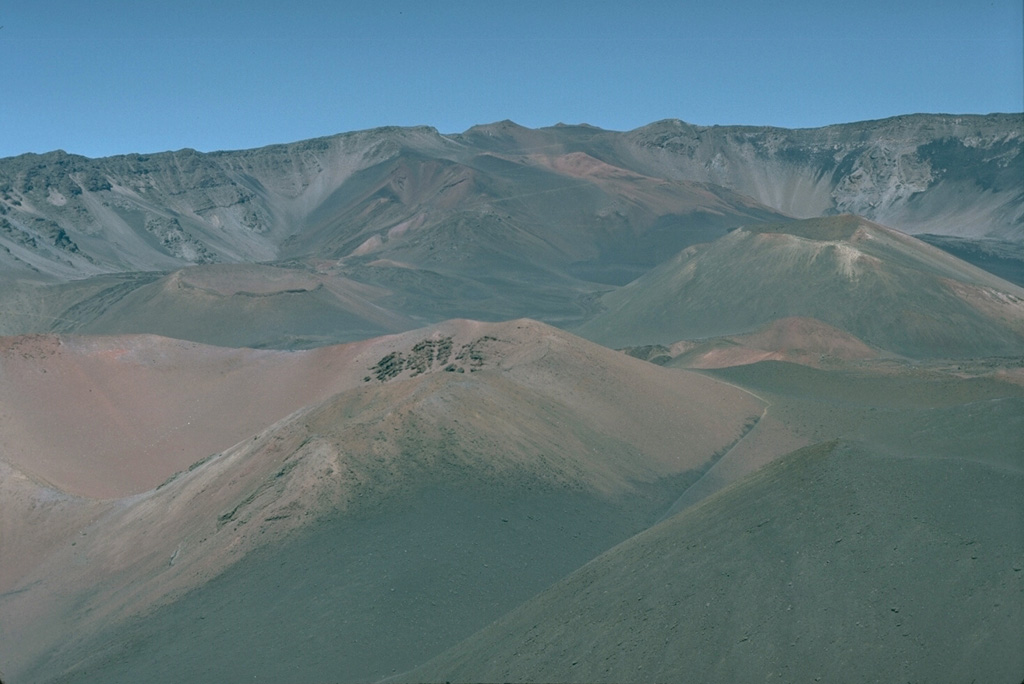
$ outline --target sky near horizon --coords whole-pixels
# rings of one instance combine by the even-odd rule
[[[920,112],[959,113],[1024,112],[1024,4],[1019,0],[929,0],[834,2],[804,0],[692,2],[411,2],[215,0],[150,3],[137,0],[28,0],[0,5],[0,157],[59,149],[91,157],[190,148],[205,151],[248,148],[388,125],[431,125],[448,134],[476,125],[506,119],[531,127],[577,122],[624,131],[661,119],[676,118],[697,124],[736,124],[810,127]]]

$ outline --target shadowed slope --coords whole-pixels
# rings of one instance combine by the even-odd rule
[[[659,343],[748,332],[778,318],[796,316],[816,318],[878,348],[915,357],[981,356],[1019,353],[1024,347],[1024,290],[911,237],[850,215],[739,229],[709,245],[690,248],[630,284],[601,298],[606,310],[578,328],[578,334],[612,346]]]
[[[771,676],[785,680],[815,678],[826,680],[958,680],[1015,681],[1024,665],[1018,643],[1024,620],[1021,584],[1024,556],[1021,502],[1015,494],[1024,483],[1020,453],[1004,441],[985,439],[999,451],[995,459],[941,458],[924,448],[889,458],[867,443],[844,441],[826,443],[799,451],[725,491],[618,546],[480,633],[400,680],[619,682],[696,680],[747,682]]]
[[[1024,287],[1024,251],[1019,244],[1011,241],[988,239],[973,240],[948,236],[922,234],[918,236],[922,240],[1019,286]]]
[[[297,412],[151,491],[124,500],[89,526],[75,547],[63,546],[20,582],[20,591],[3,598],[2,657],[35,680],[46,681],[68,668],[84,679],[177,677],[188,666],[196,676],[239,681],[275,666],[294,678],[298,662],[285,654],[308,643],[306,631],[280,633],[276,624],[303,624],[313,609],[321,612],[336,642],[365,645],[317,653],[303,677],[364,680],[415,664],[485,624],[597,553],[650,524],[706,466],[742,437],[762,412],[763,403],[748,393],[696,374],[660,369],[529,320],[493,325],[458,321],[365,344],[339,373],[359,372],[358,386]],[[284,584],[296,587],[288,603],[272,598]],[[217,633],[231,625],[232,638],[214,651]],[[407,612],[391,593],[410,598]],[[220,605],[210,623],[195,622]],[[413,628],[394,627],[404,616]],[[148,635],[140,646],[130,635]]]

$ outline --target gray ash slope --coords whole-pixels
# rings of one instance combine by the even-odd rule
[[[1024,347],[1024,290],[910,236],[851,215],[743,227],[712,243],[688,248],[627,285],[603,296],[597,303],[603,309],[575,331],[584,337],[614,347],[672,343],[679,340],[748,333],[771,321],[792,316],[815,318],[882,350],[915,358],[969,357],[1020,354]]]

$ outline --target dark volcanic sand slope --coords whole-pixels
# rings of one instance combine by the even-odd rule
[[[1020,411],[1020,402],[1024,397],[1024,377],[1020,359],[989,362],[948,364],[947,368],[885,362],[824,370],[771,361],[710,371],[706,373],[750,390],[769,403],[767,414],[751,434],[753,438],[764,428],[780,423],[798,440],[790,449],[840,437],[869,441],[884,453],[896,455],[921,451],[952,460],[970,454],[980,458],[991,452],[998,455],[1024,440],[1024,415]],[[749,445],[746,440],[712,467],[673,507],[676,512],[736,480],[738,474],[748,473],[771,460],[763,455],[763,438]]]
[[[608,552],[493,625],[401,680],[620,682],[809,680],[838,681],[1017,681],[1024,666],[1019,637],[1024,629],[1024,511],[1017,493],[1024,484],[1019,442],[997,444],[999,452],[980,462],[968,454],[956,459],[938,458],[924,450],[888,457],[864,442],[842,440],[804,449]]]
[[[338,516],[319,520],[293,539],[252,553],[241,563],[172,604],[100,632],[71,651],[33,671],[37,681],[50,681],[49,675],[74,662],[74,672],[53,682],[165,682],[196,681],[241,682],[264,681],[367,682],[411,668],[478,630],[613,545],[647,527],[669,500],[664,489],[614,502],[591,494],[524,481],[468,488],[451,484],[422,492],[369,517],[353,520]]]

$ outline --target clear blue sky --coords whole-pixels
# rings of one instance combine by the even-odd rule
[[[193,147],[204,151],[253,147],[384,125],[428,124],[448,133],[507,118],[529,127],[584,122],[610,129],[628,130],[662,118],[677,118],[700,124],[745,124],[808,127],[919,112],[976,113],[1024,111],[1024,3],[1020,0],[920,0],[627,2],[408,2],[268,1],[23,0],[0,4],[0,156],[57,149],[92,156]]]

